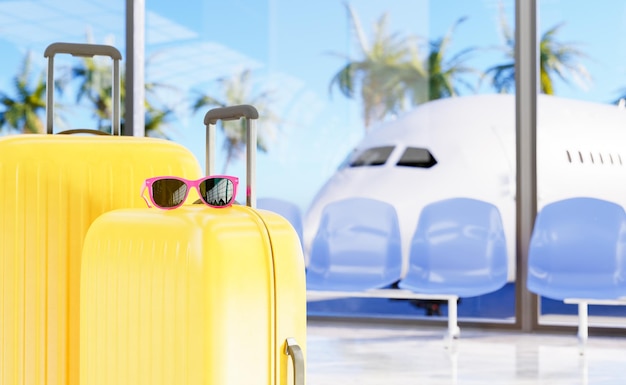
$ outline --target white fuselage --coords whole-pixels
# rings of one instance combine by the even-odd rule
[[[415,230],[422,207],[432,202],[451,197],[469,197],[491,202],[499,208],[504,222],[510,261],[509,280],[514,278],[516,230],[515,214],[516,210],[515,100],[513,95],[480,95],[445,99],[424,104],[393,121],[381,125],[370,132],[357,146],[351,158],[355,159],[366,150],[387,145],[394,147],[384,164],[354,167],[346,166],[340,168],[324,185],[313,200],[304,220],[304,244],[307,261],[309,248],[317,230],[323,208],[331,202],[350,197],[364,197],[378,199],[394,205],[398,214],[402,236],[403,262],[403,275],[406,270],[411,237]],[[537,150],[537,174],[538,208],[553,201],[576,196],[589,196],[609,200],[626,206],[626,111],[613,106],[540,95],[538,99]],[[397,166],[398,161],[408,147],[429,151],[437,162],[431,166]]]

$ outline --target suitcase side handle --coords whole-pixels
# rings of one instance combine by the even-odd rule
[[[286,343],[285,354],[291,357],[293,362],[294,372],[294,385],[305,385],[304,359],[302,349],[294,338],[287,338]]]
[[[100,130],[90,129],[68,129],[70,130],[65,130],[57,133],[58,135],[67,134],[65,135],[78,134],[82,134],[103,135],[108,135],[107,133]]]
[[[107,56],[113,60],[112,107],[112,135],[120,135],[121,118],[120,73],[120,62],[122,58],[121,53],[114,47],[106,45],[71,43],[65,43],[60,42],[51,44],[44,50],[44,55],[48,60],[46,91],[46,118],[47,134],[53,134],[53,126],[54,88],[53,84],[54,78],[54,56],[57,54],[67,54],[80,57]],[[86,132],[92,133],[98,130],[83,130]]]
[[[215,128],[218,120],[226,121],[230,120],[245,119],[246,131],[246,205],[250,207],[256,207],[256,154],[257,132],[255,122],[259,115],[257,109],[251,105],[235,105],[237,106],[222,107],[211,109],[205,114],[204,121],[206,128],[206,167],[205,171],[207,175],[211,175],[215,174],[215,156],[214,152],[215,134]]]

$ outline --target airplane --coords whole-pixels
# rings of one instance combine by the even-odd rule
[[[492,202],[499,210],[504,224],[509,260],[508,281],[513,282],[515,277],[516,217],[516,197],[515,96],[506,94],[464,96],[442,99],[423,104],[391,121],[382,123],[369,132],[317,193],[303,219],[303,240],[306,264],[310,262],[310,249],[319,226],[322,210],[329,203],[351,197],[367,197],[390,203],[397,211],[402,241],[402,277],[407,272],[410,243],[421,209],[429,203],[452,197],[467,197]],[[609,200],[626,207],[626,110],[617,106],[544,95],[539,95],[537,105],[537,201],[538,209],[551,202],[575,196],[586,196]]]

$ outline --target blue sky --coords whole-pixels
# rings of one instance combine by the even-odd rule
[[[338,0],[300,1],[280,0],[182,1],[147,0],[147,55],[149,62],[146,71],[149,80],[176,84],[179,90],[162,96],[165,101],[176,105],[178,118],[171,126],[171,138],[190,148],[204,165],[204,130],[201,113],[193,115],[182,100],[195,92],[217,92],[213,79],[235,73],[242,68],[252,68],[257,91],[272,90],[273,108],[285,121],[272,144],[268,154],[260,154],[257,179],[259,196],[283,197],[298,204],[304,211],[317,190],[363,134],[359,102],[347,100],[335,90],[331,95],[328,89],[329,81],[345,61],[334,53],[356,57],[359,52],[343,2]],[[0,0],[0,49],[4,53],[0,66],[0,88],[6,90],[17,71],[26,50],[34,51],[41,69],[44,64],[42,54],[46,45],[55,41],[85,41],[85,33],[89,29],[97,43],[112,43],[124,53],[123,17],[124,0],[68,0],[61,5],[53,0],[15,1]],[[539,33],[561,22],[565,22],[558,36],[562,42],[576,43],[589,57],[583,62],[593,79],[588,89],[557,82],[556,93],[561,96],[600,102],[613,101],[626,86],[626,44],[621,37],[626,35],[626,3],[620,0],[539,0]],[[369,38],[373,25],[384,12],[389,13],[390,31],[433,39],[442,37],[458,18],[467,17],[454,33],[451,54],[471,46],[490,47],[502,44],[498,21],[498,0],[351,0]],[[494,50],[485,50],[476,54],[469,63],[479,69],[503,62],[502,54]],[[503,1],[509,24],[513,26],[514,1]],[[244,177],[242,161],[228,169],[229,173]],[[487,87],[482,87],[479,92],[493,92]],[[90,125],[81,121],[75,125]]]

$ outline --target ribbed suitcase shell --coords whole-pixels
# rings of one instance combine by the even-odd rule
[[[81,300],[81,385],[122,384],[145,385],[217,385],[294,384],[292,362],[285,352],[285,339],[294,338],[304,350],[306,335],[306,302],[304,264],[300,243],[295,231],[286,219],[274,213],[237,205],[220,209],[199,205],[189,205],[170,211],[151,209],[118,210],[104,214],[93,223],[86,237],[83,254]]]
[[[39,135],[21,135],[0,138],[0,385],[79,385],[79,373],[80,266],[83,239],[92,221],[103,213],[117,208],[146,206],[139,194],[144,179],[156,175],[172,174],[195,178],[201,176],[201,169],[193,154],[180,145],[160,139],[102,136]]]

